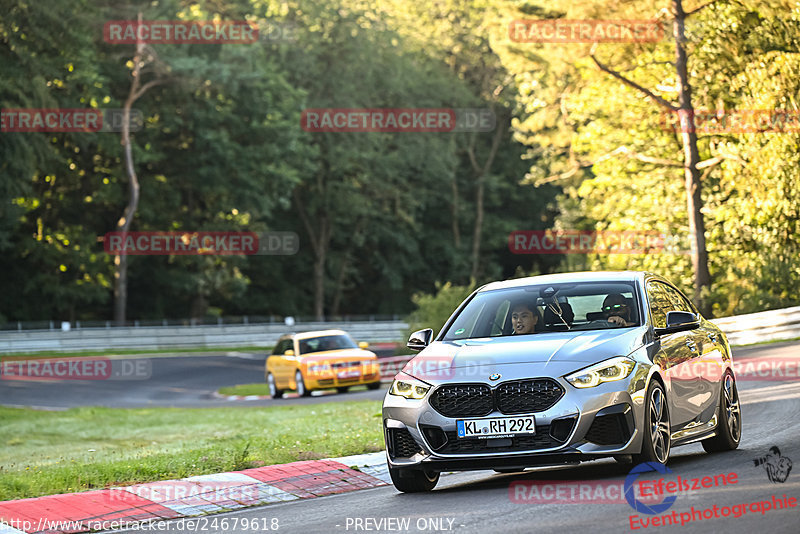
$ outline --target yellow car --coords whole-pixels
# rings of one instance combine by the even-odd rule
[[[378,389],[380,385],[380,368],[376,354],[365,349],[369,346],[366,342],[356,344],[346,332],[341,330],[318,331],[283,335],[278,341],[272,353],[267,358],[265,368],[265,377],[271,398],[281,398],[285,390],[293,390],[302,396],[309,396],[312,390],[336,388],[340,393],[346,392],[350,386],[365,385],[370,389]]]

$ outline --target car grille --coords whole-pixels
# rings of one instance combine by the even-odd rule
[[[495,397],[498,410],[505,414],[515,414],[545,411],[554,405],[564,394],[563,388],[555,381],[551,379],[531,379],[508,382],[499,385],[495,391]]]
[[[331,364],[331,368],[337,370],[367,365],[374,362],[366,361],[347,361],[345,362],[336,362]]]
[[[446,431],[447,443],[435,452],[442,454],[464,454],[487,453],[517,452],[530,451],[559,447],[564,444],[551,437],[549,425],[536,425],[536,435],[523,435],[510,438],[482,439],[475,438],[459,439],[455,431]]]
[[[417,443],[406,428],[399,429],[397,428],[392,428],[387,430],[387,446],[389,454],[392,458],[405,458],[410,457],[421,451],[421,447]]]
[[[487,415],[496,409],[505,414],[531,413],[545,411],[554,405],[564,395],[564,390],[555,380],[544,378],[513,381],[502,383],[493,391],[489,386],[481,384],[452,384],[439,387],[431,395],[430,404],[436,411],[447,417],[477,417]]]
[[[445,385],[435,390],[431,396],[430,403],[435,410],[447,417],[478,416],[488,415],[494,408],[494,402],[491,389],[488,385],[474,384],[456,384],[452,385]]]

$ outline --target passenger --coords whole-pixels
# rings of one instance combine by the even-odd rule
[[[535,333],[536,327],[540,320],[540,315],[537,307],[527,302],[520,302],[513,304],[511,317],[514,334],[528,334]]]
[[[603,303],[602,310],[604,316],[608,322],[620,326],[634,326],[636,323],[630,321],[631,311],[626,299],[622,294],[617,293],[615,294],[609,294],[605,299]]]

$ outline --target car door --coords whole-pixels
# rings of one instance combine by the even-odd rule
[[[293,365],[293,361],[288,361],[289,357],[285,356],[285,351],[293,348],[293,343],[291,338],[286,338],[281,340],[280,340],[275,350],[273,370],[274,375],[279,388],[286,389],[290,387],[290,379],[289,375],[291,371],[290,363]]]
[[[701,320],[700,327],[689,332],[691,341],[692,359],[692,369],[695,379],[693,383],[694,391],[690,398],[690,403],[694,408],[697,422],[704,422],[709,420],[718,403],[719,394],[720,370],[722,365],[721,356],[717,346],[717,332],[708,322],[704,321],[697,310],[681,292],[667,285],[667,291],[675,309],[696,314]]]
[[[668,390],[668,402],[672,431],[680,430],[684,426],[695,420],[697,408],[691,403],[691,398],[697,388],[697,379],[693,375],[692,367],[694,354],[691,348],[694,342],[692,333],[684,331],[660,336],[659,340],[660,348],[656,357],[659,364],[665,372]],[[666,326],[666,313],[673,310],[674,305],[668,290],[669,286],[657,281],[651,281],[647,283],[646,290],[651,312],[652,321],[655,328],[662,328]]]

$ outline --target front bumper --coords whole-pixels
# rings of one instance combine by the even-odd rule
[[[376,361],[375,363],[352,365],[344,365],[328,370],[312,370],[308,368],[304,370],[304,379],[307,389],[311,390],[362,385],[379,382],[381,378],[380,367]]]
[[[387,393],[383,409],[383,423],[388,462],[391,467],[416,467],[432,471],[513,468],[581,462],[610,456],[639,453],[641,446],[644,396],[646,385],[643,369],[637,368],[627,379],[605,384],[593,388],[577,389],[561,378],[554,378],[564,390],[564,395],[548,409],[531,413],[535,418],[536,434],[495,439],[457,438],[456,421],[460,419],[482,419],[478,417],[447,417],[438,412],[429,402],[435,387],[421,400],[411,400]],[[483,418],[511,416],[496,410]]]

